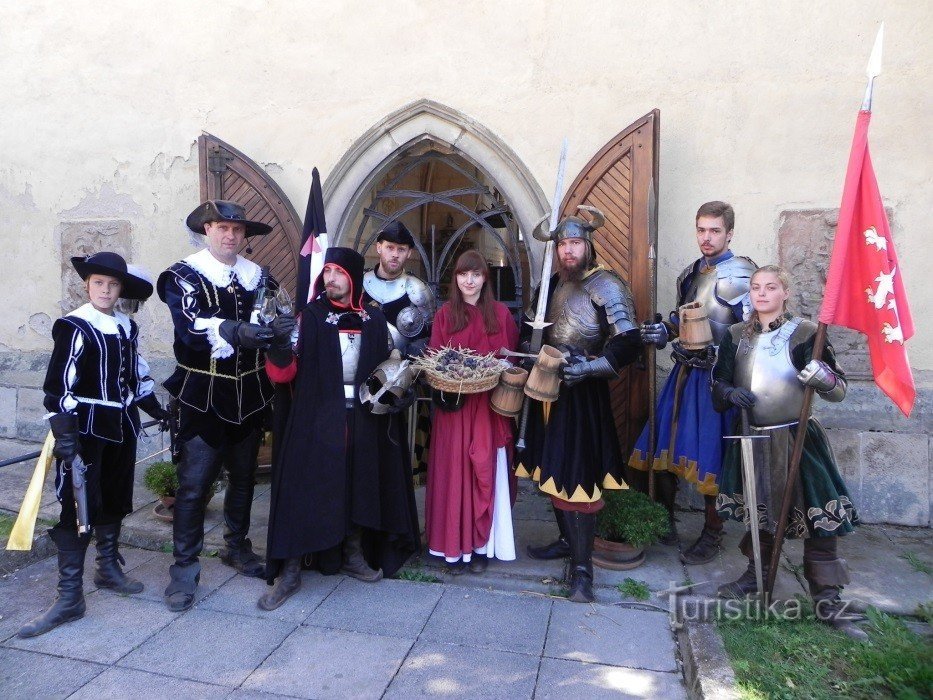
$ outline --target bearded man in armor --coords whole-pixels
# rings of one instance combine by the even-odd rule
[[[403,354],[420,354],[429,337],[435,309],[435,297],[425,282],[405,270],[405,265],[414,250],[414,239],[408,228],[400,221],[395,221],[382,228],[377,237],[376,250],[380,260],[373,269],[365,273],[363,283],[365,304],[379,307],[385,316],[396,348]]]
[[[170,568],[171,581],[165,591],[165,601],[170,611],[188,610],[192,605],[200,576],[199,555],[203,547],[206,495],[224,466],[229,477],[224,500],[225,545],[219,559],[245,576],[262,577],[265,568],[262,559],[253,552],[248,534],[264,408],[273,400],[273,387],[266,376],[264,351],[274,342],[287,342],[295,323],[293,316],[281,314],[268,328],[251,320],[259,288],[278,286],[257,264],[237,254],[247,237],[267,234],[272,228],[265,223],[247,220],[243,206],[233,201],[207,200],[190,213],[185,222],[190,230],[205,237],[206,247],[164,270],[157,282],[158,295],[169,307],[174,327],[174,351],[177,362],[176,370],[163,384],[178,405],[178,478],[173,525],[174,563]]]
[[[602,212],[592,207],[580,207],[592,213],[593,223],[574,215],[561,221],[553,234],[558,261],[557,273],[551,278],[546,318],[551,324],[545,329],[544,342],[564,351],[568,364],[562,366],[562,381],[556,402],[531,402],[526,430],[527,448],[519,455],[518,475],[532,477],[551,499],[560,533],[559,540],[541,547],[527,547],[530,557],[540,559],[571,558],[570,601],[590,602],[594,601],[592,555],[596,513],[603,507],[602,489],[624,489],[621,455],[610,400],[608,381],[640,355],[642,343],[635,315],[632,294],[627,284],[613,271],[597,264],[591,233],[605,221]],[[531,328],[523,323],[522,340],[527,351]]]
[[[691,302],[700,302],[709,320],[713,343],[702,350],[688,350],[677,340],[680,332],[678,310],[672,311],[667,322],[649,322],[642,325],[642,337],[646,343],[653,343],[660,349],[672,340],[674,366],[658,398],[654,473],[656,498],[668,509],[671,529],[661,542],[671,545],[679,543],[673,517],[678,475],[691,483],[704,498],[704,526],[697,540],[682,553],[681,560],[689,565],[712,561],[721,547],[723,523],[716,510],[722,465],[723,435],[727,434],[735,417],[734,410],[721,415],[714,410],[708,374],[716,359],[716,349],[730,326],[748,318],[750,307],[748,292],[750,277],[757,266],[748,258],[734,255],[729,247],[733,234],[735,217],[733,208],[725,202],[713,201],[701,205],[695,217],[697,242],[702,256],[683,270],[677,281],[677,309]],[[635,445],[626,476],[633,486],[647,493],[647,472],[649,465],[647,424]]]

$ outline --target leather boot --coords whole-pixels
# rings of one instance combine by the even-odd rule
[[[866,616],[848,611],[848,606],[841,598],[840,594],[844,587],[850,580],[846,561],[838,557],[836,552],[837,536],[807,538],[804,542],[804,574],[813,600],[815,616],[820,621],[859,641],[868,641],[868,634],[856,624],[864,621]]]
[[[89,536],[80,536],[74,531],[51,528],[48,533],[58,548],[58,561],[59,579],[56,599],[48,610],[22,627],[18,632],[18,637],[25,638],[34,637],[48,632],[62,624],[79,619],[85,615],[86,608],[83,592],[83,576],[85,555],[89,542]]]
[[[253,552],[250,540],[246,536],[249,530],[251,509],[254,494],[256,462],[259,433],[255,431],[247,437],[229,448],[224,456],[228,475],[228,482],[224,498],[225,547],[220,550],[219,557],[223,563],[235,569],[244,576],[261,578],[265,577],[265,568],[263,559]]]
[[[659,471],[654,474],[655,484],[655,500],[668,510],[669,528],[667,533],[658,539],[661,544],[667,546],[679,546],[679,539],[676,526],[675,509],[675,504],[678,482],[676,474],[668,471]]]
[[[718,597],[723,598],[742,599],[758,592],[751,535],[747,532],[739,544],[739,549],[749,560],[748,567],[739,578],[732,582],[720,585],[718,589]],[[770,532],[759,530],[760,538],[762,562],[762,577],[764,581],[769,577],[770,561],[773,545],[773,536]]]
[[[286,559],[282,567],[281,572],[272,589],[259,598],[257,605],[261,610],[270,611],[279,607],[301,588],[301,558]]]
[[[716,510],[714,496],[704,496],[705,510],[705,524],[698,539],[679,557],[683,563],[693,565],[706,563],[713,560],[720,551],[723,533],[723,523]]]
[[[340,572],[359,580],[367,582],[377,582],[384,576],[382,570],[372,570],[363,557],[361,543],[362,531],[357,528],[349,532],[343,544],[343,565]]]
[[[595,531],[596,513],[589,514],[571,511],[566,511],[565,515],[571,553],[570,558],[570,589],[568,597],[570,601],[583,603],[594,602],[592,553]]]
[[[550,560],[564,558],[570,556],[570,546],[568,539],[565,515],[564,511],[553,507],[556,521],[559,529],[559,538],[555,541],[545,545],[539,546],[527,546],[526,550],[530,558],[541,560]]]
[[[125,565],[125,561],[119,552],[118,544],[121,522],[112,524],[99,525],[94,528],[97,549],[96,566],[94,581],[98,587],[109,589],[121,594],[136,594],[142,592],[144,588],[144,583],[126,576],[120,565]]]

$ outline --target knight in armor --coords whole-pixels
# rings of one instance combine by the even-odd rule
[[[199,554],[203,547],[206,495],[224,466],[229,477],[224,500],[224,542],[219,559],[246,576],[262,577],[264,570],[263,560],[253,552],[248,534],[264,408],[272,401],[273,387],[265,372],[265,350],[273,343],[287,342],[295,323],[293,316],[281,315],[268,327],[260,324],[253,314],[258,296],[278,285],[255,263],[237,254],[247,238],[268,233],[272,228],[264,223],[248,220],[242,205],[230,201],[208,200],[197,207],[185,220],[190,230],[205,237],[206,247],[166,269],[157,280],[158,295],[169,307],[174,327],[174,351],[178,366],[164,384],[177,405],[178,486],[173,521],[174,563],[170,568],[171,581],[165,591],[165,602],[172,612],[191,608],[200,576]]]
[[[326,252],[323,270],[313,285],[312,301],[300,312],[298,341],[294,350],[289,342],[268,352],[267,371],[274,383],[294,382],[294,396],[272,482],[267,554],[267,582],[275,586],[260,598],[258,606],[266,611],[279,607],[300,588],[301,559],[313,552],[317,568],[327,575],[340,572],[369,583],[394,574],[421,543],[412,480],[401,423],[383,409],[386,404],[373,397],[399,369],[397,354],[388,364],[392,343],[386,318],[379,309],[362,305],[364,258],[351,248],[331,247]],[[408,405],[392,401],[393,410],[400,411]],[[361,388],[368,404],[361,403]]]
[[[767,579],[776,526],[788,474],[788,467],[807,385],[826,401],[839,402],[846,396],[846,380],[828,341],[820,359],[812,358],[817,324],[785,312],[790,285],[785,271],[776,265],[761,268],[751,277],[751,298],[754,310],[749,321],[731,326],[721,340],[717,361],[713,370],[713,398],[717,410],[725,412],[734,407],[747,411],[752,432],[767,439],[753,441],[758,504],[757,523],[759,527],[763,574]],[[849,578],[846,562],[837,555],[837,537],[851,533],[860,520],[838,468],[827,436],[817,419],[810,417],[807,425],[798,481],[795,485],[786,533],[787,538],[804,538],[804,575],[808,583],[817,618],[857,638],[864,639],[868,636],[854,624],[858,617],[848,614],[839,594]],[[723,517],[743,521],[745,513],[740,446],[736,440],[726,450],[717,504]],[[719,587],[719,596],[740,598],[757,591],[750,533],[746,533],[738,548],[749,558],[749,567],[737,580]]]
[[[757,267],[749,258],[734,255],[729,246],[733,236],[735,216],[733,208],[725,202],[711,201],[698,208],[695,220],[697,241],[702,255],[681,273],[677,281],[677,306],[666,322],[649,322],[642,325],[642,337],[646,343],[654,343],[660,350],[671,340],[673,367],[658,399],[656,415],[656,446],[653,466],[656,498],[668,509],[671,529],[661,542],[671,545],[678,544],[674,515],[678,476],[691,483],[704,498],[704,526],[698,538],[680,557],[685,564],[698,564],[711,561],[720,549],[724,525],[716,509],[722,464],[723,440],[735,417],[734,410],[721,415],[714,410],[708,374],[716,359],[716,349],[730,326],[748,318],[750,307],[748,292],[750,276]],[[685,348],[680,341],[680,318],[676,309],[691,302],[699,302],[709,321],[713,343],[701,350]],[[646,424],[635,446],[626,475],[630,484],[646,493],[649,464],[648,428]]]
[[[84,475],[89,524],[93,528],[97,550],[95,585],[124,594],[141,593],[144,585],[123,573],[118,546],[122,520],[131,513],[137,440],[140,430],[139,408],[162,422],[168,415],[155,397],[148,366],[138,351],[138,328],[134,320],[114,308],[120,298],[140,302],[152,295],[152,284],[141,275],[129,272],[124,259],[116,253],[102,252],[86,257],[72,257],[71,262],[83,280],[90,301],[57,320],[51,329],[54,345],[43,388],[50,427],[55,440],[53,454],[57,461],[55,485],[61,508],[60,520],[48,533],[56,546],[59,578],[57,598],[49,609],[19,630],[19,637],[37,636],[84,615],[83,577],[85,557],[92,534],[78,532],[76,506],[70,470],[81,468],[73,462],[79,455],[86,468]]]
[[[389,325],[389,330],[396,348],[403,354],[420,354],[430,336],[432,322],[436,307],[434,295],[425,282],[405,270],[405,266],[415,247],[414,237],[402,221],[394,221],[383,228],[377,235],[376,250],[380,260],[373,269],[365,273],[363,283],[365,305],[380,307]]]
[[[640,355],[642,343],[629,287],[617,274],[597,263],[591,232],[604,223],[604,215],[593,207],[585,207],[593,216],[592,223],[577,215],[564,218],[553,233],[559,267],[550,282],[546,320],[552,323],[545,329],[544,342],[564,351],[569,363],[562,366],[562,381],[556,401],[544,403],[532,400],[526,430],[526,449],[520,454],[517,475],[532,477],[551,499],[560,533],[558,540],[543,547],[528,547],[529,556],[539,559],[571,558],[571,601],[580,602],[594,601],[592,555],[596,513],[603,507],[602,489],[624,489],[623,466],[610,400],[608,381]],[[524,323],[521,336],[526,348],[532,330]]]

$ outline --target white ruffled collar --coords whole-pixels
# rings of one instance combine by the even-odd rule
[[[183,259],[184,262],[206,278],[217,287],[223,287],[230,284],[235,275],[239,282],[247,291],[255,290],[261,279],[261,269],[259,265],[239,255],[233,267],[226,265],[218,260],[206,248]]]
[[[107,335],[118,335],[118,324],[123,330],[125,335],[129,337],[131,331],[130,318],[124,314],[114,310],[113,316],[101,312],[94,308],[91,303],[86,303],[66,315],[79,318],[87,322],[100,332]]]

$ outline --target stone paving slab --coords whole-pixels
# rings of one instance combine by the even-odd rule
[[[383,697],[404,699],[420,696],[432,696],[466,698],[481,698],[510,700],[533,697],[539,660],[536,656],[512,653],[491,649],[440,643],[423,640],[415,644],[395,678]]]
[[[323,576],[316,572],[302,571],[302,588],[276,610],[268,611],[261,610],[257,604],[259,598],[271,589],[263,579],[251,578],[235,575],[196,604],[197,608],[257,617],[265,619],[275,619],[298,624],[306,620],[311,613],[331,594],[343,578],[342,576]]]
[[[83,618],[57,628],[43,635],[27,639],[11,638],[5,644],[11,647],[105,664],[113,664],[165,627],[177,617],[176,613],[169,612],[163,605],[127,596],[109,595],[96,592],[85,596],[87,611]]]
[[[279,620],[251,618],[206,610],[191,610],[176,620],[120,661],[119,666],[233,687],[238,687],[297,626]]]
[[[544,655],[546,657],[659,671],[677,672],[675,657],[676,647],[667,614],[609,606],[582,605],[563,601],[555,601],[552,609]]]
[[[107,667],[82,661],[26,651],[0,647],[0,696],[6,700],[25,700],[66,698],[104,671]]]
[[[5,577],[0,583],[0,639],[6,639],[15,634],[23,624],[35,617],[48,607],[54,598],[57,581],[57,567],[56,558],[52,557],[33,564]]]
[[[68,698],[71,700],[123,700],[132,694],[138,697],[167,698],[183,698],[187,700],[209,700],[228,697],[231,688],[222,686],[197,682],[125,668],[110,667]]]
[[[384,580],[375,585],[346,577],[316,610],[307,617],[305,624],[323,627],[416,640],[444,593],[444,589],[436,584],[391,580]]]
[[[496,650],[536,655],[540,655],[548,630],[548,620],[552,600],[527,596],[519,596],[487,591],[446,587],[442,598],[435,609],[421,635],[421,639],[430,642],[445,642]]]
[[[624,668],[560,659],[542,658],[534,696],[535,700],[589,700],[641,698],[687,699],[687,693],[679,673],[666,673],[640,669]]]
[[[132,570],[132,576],[142,582],[146,588],[136,596],[149,600],[163,603],[165,589],[170,581],[169,568],[173,562],[173,556],[169,554],[157,552],[148,561]],[[200,557],[201,569],[200,582],[195,594],[195,603],[202,600],[233,577],[238,575],[234,569],[225,565],[216,557]],[[258,579],[253,579],[258,585],[262,582]]]
[[[315,627],[301,627],[292,633],[249,677],[242,685],[245,690],[259,690],[305,698],[380,698],[411,648],[412,640],[395,637],[368,634]]]

